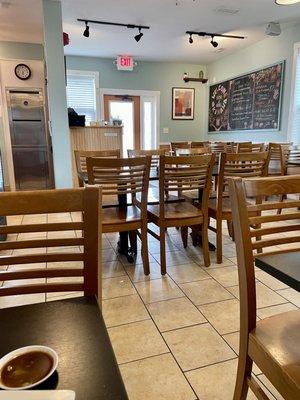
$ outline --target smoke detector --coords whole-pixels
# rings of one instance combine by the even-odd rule
[[[281,27],[279,23],[273,22],[271,22],[267,25],[266,30],[266,34],[270,36],[279,36],[281,33]]]

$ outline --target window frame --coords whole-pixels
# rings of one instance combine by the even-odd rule
[[[95,98],[96,110],[96,117],[97,121],[100,121],[101,114],[100,111],[100,93],[99,95],[100,86],[99,71],[93,71],[79,70],[67,69],[66,73],[68,78],[68,75],[72,75],[85,76],[92,77],[94,78],[95,86],[95,94],[96,100]]]
[[[300,42],[298,42],[294,44],[293,60],[291,83],[290,103],[288,121],[288,132],[287,137],[288,141],[290,141],[295,142],[295,138],[292,137],[294,118],[293,118],[295,106],[295,95],[296,83],[297,71],[297,67],[298,55],[299,57],[299,63],[300,61]],[[300,144],[300,137],[299,135],[298,142],[293,144]],[[300,69],[300,64],[299,67]]]

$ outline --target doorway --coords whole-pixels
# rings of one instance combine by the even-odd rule
[[[140,96],[118,95],[104,95],[104,116],[105,120],[109,121],[112,119],[118,119],[122,121],[123,125],[123,156],[127,157],[127,149],[133,149],[137,150],[141,149],[141,138],[140,115]]]
[[[123,144],[123,153],[127,158],[127,149],[143,149],[148,150],[157,148],[159,142],[160,120],[160,92],[158,91],[119,89],[101,88],[100,92],[101,118],[107,120],[114,114],[120,117],[124,125]]]

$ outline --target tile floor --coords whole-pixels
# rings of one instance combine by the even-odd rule
[[[211,253],[211,265],[208,269],[203,266],[201,248],[194,248],[190,242],[187,249],[183,249],[178,231],[174,229],[168,229],[167,238],[167,275],[161,278],[160,271],[158,242],[149,236],[150,276],[144,277],[140,255],[133,266],[115,252],[119,234],[104,234],[102,246],[103,261],[103,314],[130,400],[231,400],[234,388],[237,364],[239,329],[239,299],[235,248],[224,227],[224,258],[222,264],[216,264],[214,252]],[[257,270],[257,288],[258,318],[263,318],[300,307],[300,294],[289,288],[263,272]],[[7,299],[0,299],[0,308],[53,300],[76,295],[71,293],[60,294],[23,296],[14,296]],[[270,399],[283,399],[255,365],[254,370]],[[13,223],[34,223],[47,220],[47,216],[21,216],[8,222]],[[59,217],[48,216],[48,222],[77,220],[78,215],[63,214]],[[74,237],[78,232],[67,232],[65,236]],[[19,239],[30,239],[29,234],[22,234]],[[248,400],[255,399],[254,395],[249,392]],[[48,237],[55,237],[54,232]],[[209,240],[214,241],[213,234]]]

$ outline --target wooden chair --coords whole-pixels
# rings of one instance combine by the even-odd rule
[[[170,145],[172,153],[172,155],[176,155],[175,154],[176,149],[185,148],[183,149],[188,148],[190,147],[190,143],[188,142],[171,142]]]
[[[41,293],[83,291],[85,295],[97,295],[101,304],[101,219],[100,215],[101,197],[101,189],[88,187],[89,188],[2,193],[0,195],[0,214],[7,216],[28,216],[34,214],[34,219],[38,218],[38,223],[28,223],[0,226],[0,234],[9,234],[13,238],[18,235],[31,238],[28,240],[10,240],[0,243],[0,250],[5,253],[0,258],[0,266],[13,265],[13,269],[5,271],[0,271],[0,280],[5,282],[0,288],[0,296]],[[56,213],[70,213],[73,212],[82,212],[83,218],[80,222],[61,222],[59,214],[56,219]],[[49,214],[54,222],[40,223],[40,217],[36,214]],[[66,231],[76,231],[82,231],[82,237],[66,237]],[[53,266],[35,268],[25,266],[37,263],[53,263]],[[82,247],[83,252],[73,252],[67,248],[73,246]],[[43,279],[44,283],[27,283],[26,280]],[[55,252],[46,252],[50,247],[58,248]],[[55,238],[45,238],[52,233]],[[78,263],[83,263],[83,267],[78,267]],[[67,278],[65,282],[60,278]],[[59,249],[65,247],[64,251]],[[78,282],[80,276],[82,281]]]
[[[252,153],[262,152],[266,150],[266,146],[264,143],[260,143],[243,142],[239,143],[238,142],[236,152],[238,153],[247,152],[249,153],[254,152]]]
[[[210,146],[210,141],[202,141],[196,142],[198,141],[193,141],[190,143],[190,147],[193,148],[199,148],[204,147],[209,148]]]
[[[233,179],[229,181],[230,193],[233,209],[233,221],[236,234],[236,245],[238,264],[240,299],[240,344],[238,370],[233,400],[246,400],[249,386],[260,400],[268,399],[257,381],[251,373],[253,361],[256,364],[283,397],[288,400],[295,400],[300,398],[300,310],[282,313],[262,320],[257,321],[254,259],[254,254],[256,250],[287,243],[299,243],[300,237],[298,233],[300,229],[299,221],[300,213],[297,209],[300,205],[300,201],[290,200],[284,203],[271,201],[262,203],[261,199],[275,195],[300,194],[300,175],[296,176],[249,179]],[[257,205],[248,205],[246,198],[251,197],[258,199]],[[270,214],[279,207],[286,212],[280,215]],[[271,251],[274,255],[292,250]]]
[[[211,142],[210,144],[211,152],[218,155],[223,152],[226,152],[227,148],[227,147],[226,143],[222,142]]]
[[[86,179],[87,175],[86,157],[105,158],[120,158],[120,151],[119,149],[117,150],[105,150],[89,151],[85,151],[75,150],[74,153],[77,172],[78,178],[79,187],[84,187],[84,176]]]
[[[160,201],[159,205],[152,205],[148,207],[148,220],[159,227],[159,235],[149,229],[148,232],[160,242],[160,251],[161,273],[166,274],[165,234],[166,227],[174,227],[201,226],[203,246],[204,261],[206,266],[210,265],[209,249],[208,244],[208,215],[207,211],[208,201],[211,185],[211,180],[212,168],[215,160],[213,155],[194,155],[190,156],[174,157],[160,156],[160,179],[159,183],[160,195]],[[188,192],[196,189],[199,191],[199,201],[197,206],[193,205],[189,202],[169,203],[165,203],[165,192]],[[182,230],[185,246],[187,242],[187,229]]]
[[[132,150],[128,149],[127,151],[129,159],[130,158],[132,158],[146,156],[150,156],[151,158],[151,163],[150,172],[157,174],[157,173],[159,166],[159,158],[161,155],[165,155],[166,151],[165,149],[145,150]]]
[[[178,156],[198,155],[205,154],[211,154],[211,151],[209,147],[201,147],[197,148],[179,148],[175,150],[175,155]]]
[[[287,171],[287,175],[291,175],[298,174],[300,173],[300,146],[298,145],[293,145],[295,146],[291,146],[290,149],[288,160]]]
[[[270,160],[269,166],[268,173],[269,176],[273,176],[286,175],[287,173],[287,169],[290,150],[292,143],[269,143],[268,149],[270,154],[269,156]]]
[[[171,150],[171,146],[170,143],[163,143],[159,144],[159,149],[161,149],[165,150],[166,155],[170,155]]]
[[[138,229],[142,230],[140,234],[142,245],[141,251],[143,262],[144,271],[147,276],[150,272],[149,265],[147,238],[147,201],[151,160],[149,156],[135,158],[119,159],[87,158],[88,183],[91,185],[101,185],[103,198],[112,196],[118,198],[119,207],[110,207],[102,209],[102,229],[104,233],[113,232],[131,232],[136,233]],[[135,201],[137,193],[141,193],[141,199],[139,203]],[[128,205],[127,196],[131,197],[130,205]]]
[[[230,237],[231,236],[234,240],[234,233],[232,227],[232,210],[230,200],[228,196],[228,178],[234,176],[250,177],[261,176],[265,176],[267,173],[268,161],[268,152],[264,152],[260,153],[240,153],[236,154],[222,153],[219,166],[218,182],[217,187],[217,198],[211,198],[209,202],[208,212],[210,217],[216,220],[216,228],[209,225],[209,229],[216,233],[216,245],[217,263],[222,263],[222,221],[226,220]]]

